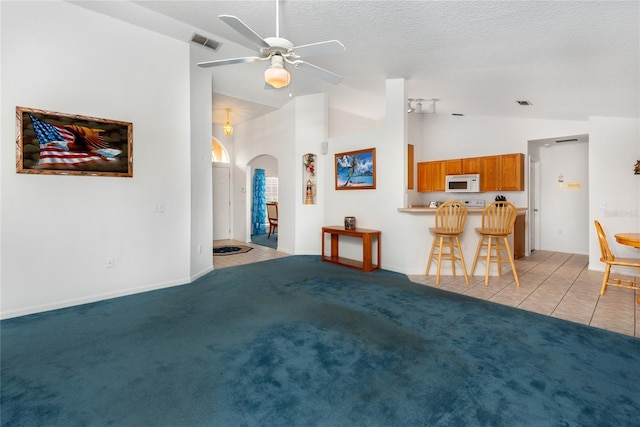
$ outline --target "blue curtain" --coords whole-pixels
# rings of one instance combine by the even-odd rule
[[[265,185],[266,181],[264,169],[256,169],[254,173],[253,184],[252,220],[252,235],[262,234],[266,233],[265,221],[266,215],[266,208]]]

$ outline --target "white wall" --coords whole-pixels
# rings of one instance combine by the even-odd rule
[[[507,118],[478,116],[465,116],[461,117],[436,114],[426,116],[424,122],[424,145],[422,149],[423,157],[415,160],[426,161],[453,158],[462,158],[514,153],[522,153],[527,154],[529,140],[549,138],[561,135],[572,135],[588,133],[588,121],[571,121]],[[527,207],[527,191],[517,191],[515,192],[499,192],[506,196],[508,200],[520,207]],[[424,193],[421,202],[433,200],[448,200],[451,195],[444,193]],[[468,197],[493,201],[497,193],[488,192]],[[525,177],[528,165],[525,160]],[[525,187],[527,182],[525,178]]]
[[[253,170],[258,169],[263,169],[267,172],[273,172],[277,177],[278,170],[278,166],[277,159],[270,155],[264,154],[266,155],[261,155],[257,157],[250,162]]]
[[[590,269],[602,270],[603,266],[599,261],[599,249],[593,225],[594,218],[601,221],[618,256],[637,256],[636,250],[615,244],[614,233],[640,230],[639,206],[640,200],[640,180],[633,172],[633,166],[640,157],[640,128],[638,119],[590,117],[588,121],[563,121],[478,117],[450,117],[437,115],[426,116],[424,122],[424,144],[420,161],[434,160],[458,157],[470,157],[511,152],[527,152],[527,141],[567,135],[589,134],[588,153],[588,168],[578,167],[585,161],[584,147],[564,147],[570,151],[546,167],[555,169],[544,175],[556,178],[560,170],[566,170],[565,180],[582,180],[588,195],[583,192],[569,193],[565,186],[563,193],[551,198],[576,196],[578,201],[566,205],[567,210],[558,223],[547,224],[542,232],[547,233],[545,249],[583,253],[585,235],[589,240],[588,251],[590,258]],[[527,206],[527,192],[507,192],[506,197],[521,206]],[[575,218],[584,218],[584,208],[589,210],[589,222],[581,225],[569,224]],[[447,198],[446,193],[426,193],[423,200],[429,199]],[[491,200],[494,194],[483,193],[482,198]],[[563,232],[565,237],[558,237],[558,230],[569,230]],[[588,199],[588,207],[583,205],[584,199]],[[552,179],[547,185],[554,185]]]
[[[323,156],[319,155],[322,141],[327,141],[327,101],[325,93],[294,98],[282,108],[251,121],[237,126],[234,135],[235,154],[234,161],[234,228],[233,235],[235,239],[247,241],[250,237],[250,210],[252,170],[246,166],[256,157],[265,154],[270,154],[278,160],[279,209],[278,250],[294,254],[317,253],[320,243],[319,230],[321,225],[323,209],[327,207],[323,204],[322,185],[317,186],[317,205],[303,205],[303,155],[307,153],[318,154],[318,168],[322,168]],[[322,177],[319,170],[318,175],[319,184]]]
[[[326,199],[323,225],[343,225],[345,216],[356,216],[356,227],[380,230],[382,243],[382,268],[394,271],[405,271],[405,251],[412,251],[411,245],[416,244],[413,238],[407,242],[402,223],[403,219],[396,209],[402,207],[406,182],[406,161],[407,125],[405,83],[401,78],[386,81],[387,100],[385,125],[373,130],[336,137],[329,140],[329,151],[324,168],[325,201]],[[336,153],[358,150],[368,148],[376,148],[376,189],[368,190],[335,190],[334,177],[335,170],[334,159]],[[356,240],[342,239],[340,243],[340,255],[362,261],[361,242]]]
[[[372,119],[361,116],[348,112],[333,109],[329,109],[329,122],[328,137],[331,138],[337,137],[343,135],[366,131],[376,127],[380,127],[384,124]]]
[[[1,316],[8,317],[188,282],[195,272],[191,270],[191,163],[195,160],[190,157],[190,86],[189,48],[187,44],[81,8],[66,2],[1,2],[1,114],[2,119],[0,156],[1,170]],[[14,125],[16,106],[133,122],[133,178],[17,174],[15,170]],[[105,263],[107,257],[114,257],[115,267],[107,269]],[[152,212],[157,203],[164,203],[164,213]],[[206,265],[206,260],[195,267]]]
[[[186,44],[64,2],[1,2],[0,129],[2,142],[15,140],[15,106],[20,106],[133,122],[134,178],[114,178],[15,174],[15,146],[3,143],[0,149],[0,257],[1,317],[8,317],[184,283],[210,269],[211,255],[197,253],[194,248],[211,240],[210,107],[211,79],[192,65],[198,53]],[[424,272],[429,236],[424,216],[400,214],[406,183],[406,145],[409,141],[404,80],[388,80],[385,123],[363,131],[336,123],[334,128],[349,133],[327,139],[327,101],[324,95],[296,98],[280,110],[238,127],[232,138],[234,214],[242,219],[234,222],[234,238],[243,239],[247,230],[247,163],[258,154],[272,154],[278,159],[281,197],[280,249],[290,253],[319,253],[321,225],[342,223],[344,216],[357,216],[357,226],[382,230],[382,268],[409,273]],[[637,119],[591,118],[589,122],[530,120],[482,117],[454,117],[437,115],[422,117],[422,146],[416,146],[416,161],[526,151],[527,141],[560,135],[589,134],[589,220],[600,219],[608,233],[639,230],[640,179],[632,173],[633,164],[640,158],[640,127]],[[333,154],[371,147],[377,150],[377,190],[335,191]],[[302,204],[302,154],[318,152],[317,205]],[[591,226],[589,236],[590,269],[600,265],[597,242]],[[347,243],[340,254],[357,258],[361,254],[360,245]],[[320,142],[329,140],[329,154],[320,155]],[[617,246],[618,255],[635,255],[635,250]],[[115,257],[115,268],[105,269],[106,257]],[[526,194],[513,195],[517,204],[526,203]],[[165,205],[164,214],[152,212],[157,203]],[[416,123],[410,121],[412,143]]]
[[[323,224],[323,212],[332,207],[326,203],[325,195],[327,190],[326,184],[323,189],[322,182],[326,183],[326,179],[323,175],[323,169],[327,156],[321,155],[322,142],[327,141],[328,135],[328,99],[326,93],[306,96],[295,98],[295,112],[296,116],[294,149],[291,153],[291,164],[294,175],[294,182],[293,189],[294,195],[295,229],[295,254],[317,254],[321,244],[320,230]],[[304,204],[306,185],[304,170],[304,155],[310,153],[316,155],[317,169],[315,180],[316,190],[316,204]]]
[[[590,202],[589,211],[590,218],[589,239],[589,255],[590,269],[604,271],[604,265],[599,261],[600,251],[593,221],[598,219],[607,235],[610,247],[616,256],[625,257],[638,257],[638,250],[617,244],[614,237],[617,232],[640,232],[640,175],[634,175],[633,171],[636,161],[640,159],[640,119],[591,117],[589,133],[589,198]],[[631,273],[626,269],[626,275]]]
[[[423,122],[425,119],[425,114],[408,114],[408,144],[412,144],[414,148],[413,175],[413,190],[407,190],[407,205],[415,205],[422,204],[423,195],[417,191],[417,163],[416,159],[420,159],[424,158],[423,151],[424,142],[423,127]],[[405,184],[408,186],[408,182]]]
[[[210,71],[198,67],[197,63],[204,60],[205,50],[190,44],[189,50],[190,54],[188,62],[190,70],[189,86],[190,90],[190,107],[187,111],[183,111],[175,118],[190,120],[190,138],[184,141],[189,143],[188,148],[191,154],[190,165],[190,193],[182,196],[185,202],[190,201],[190,267],[190,276],[192,280],[212,270],[213,214],[212,210],[213,194],[212,178],[211,145],[212,137],[210,124],[212,115],[211,98],[212,85]]]

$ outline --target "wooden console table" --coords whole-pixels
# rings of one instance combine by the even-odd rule
[[[361,270],[364,272],[370,272],[375,269],[381,269],[381,232],[377,230],[364,229],[360,228],[350,229],[346,229],[341,226],[327,226],[322,228],[322,261],[341,265]],[[360,238],[362,239],[363,255],[363,262],[341,257],[339,255],[339,236],[346,236]],[[325,256],[325,233],[331,234],[331,254],[329,257]],[[377,264],[373,265],[372,254],[372,242],[374,238],[377,240]]]

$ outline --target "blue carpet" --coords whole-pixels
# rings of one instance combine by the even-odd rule
[[[3,426],[78,426],[82,425],[161,426],[638,426],[640,419],[640,340],[411,283],[402,275],[380,270],[369,274],[323,262],[316,256],[297,256],[213,271],[193,284],[8,320],[1,321],[1,418]]]
[[[267,239],[268,234],[260,234],[251,236],[251,242],[255,244],[272,248],[277,250],[277,238],[278,234],[274,233]]]

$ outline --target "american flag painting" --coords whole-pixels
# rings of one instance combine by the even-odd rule
[[[111,159],[115,156],[105,157],[99,153],[101,149],[108,149],[108,146],[100,141],[98,131],[86,128],[80,130],[86,132],[91,132],[95,134],[94,139],[94,143],[83,142],[78,134],[69,129],[62,127],[53,125],[37,119],[33,115],[29,115],[35,132],[40,144],[40,155],[39,164],[42,168],[51,165],[63,164],[69,166],[75,166],[85,163],[102,161]]]
[[[54,115],[58,113],[47,113],[53,117],[35,113],[42,111],[22,109],[18,114],[20,141],[22,152],[19,156],[18,172],[27,173],[61,173],[103,175],[131,176],[131,123],[115,122],[78,116]]]

